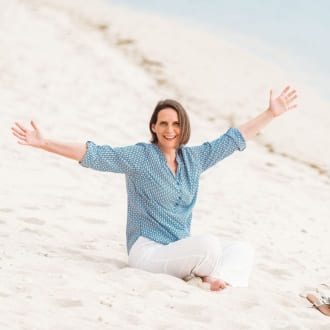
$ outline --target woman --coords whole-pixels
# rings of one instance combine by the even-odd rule
[[[13,134],[17,137],[20,144],[32,146],[76,160],[83,166],[102,171],[125,173],[128,198],[127,233],[128,265],[152,272],[165,273],[181,278],[192,276],[202,277],[203,282],[210,282],[210,289],[216,291],[223,289],[228,285],[239,286],[246,286],[252,265],[253,249],[245,243],[237,243],[221,248],[217,238],[211,235],[190,236],[192,210],[196,200],[200,174],[235,151],[245,149],[245,142],[249,140],[276,117],[295,107],[292,103],[297,97],[296,91],[287,86],[279,97],[275,98],[271,90],[269,108],[256,118],[237,128],[231,128],[217,140],[193,147],[184,147],[190,136],[190,124],[185,110],[179,103],[173,100],[160,101],[153,112],[149,127],[152,137],[151,143],[139,143],[132,146],[117,148],[106,146],[98,146],[89,141],[85,144],[77,143],[61,143],[43,138],[35,123],[31,121],[32,131],[18,123],[12,128]]]

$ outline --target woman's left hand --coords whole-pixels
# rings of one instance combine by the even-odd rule
[[[277,98],[274,97],[273,92],[274,91],[270,90],[270,96],[269,109],[273,115],[275,117],[279,116],[287,111],[297,107],[297,104],[292,104],[292,102],[299,96],[296,94],[296,90],[292,90],[290,86],[287,86]]]

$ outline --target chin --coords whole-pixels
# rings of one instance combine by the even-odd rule
[[[162,141],[161,144],[162,145],[167,147],[171,147],[176,148],[179,146],[179,142],[174,140],[175,141],[171,141],[165,140],[166,141]]]

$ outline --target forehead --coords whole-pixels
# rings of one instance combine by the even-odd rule
[[[160,110],[158,113],[157,121],[177,121],[179,120],[177,112],[174,109],[170,108],[167,108]]]

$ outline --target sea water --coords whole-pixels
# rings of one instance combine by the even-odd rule
[[[137,10],[145,10],[153,12],[179,20],[185,20],[217,33],[233,42],[274,62],[284,69],[294,73],[306,83],[318,89],[321,95],[330,100],[330,0],[229,0],[119,0],[106,0],[111,3],[118,4],[123,4]]]

